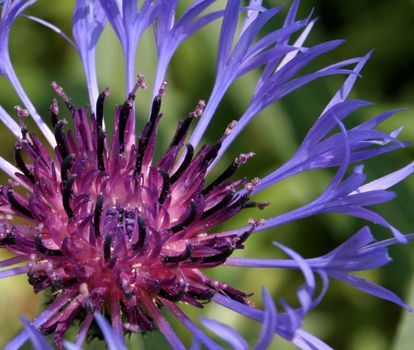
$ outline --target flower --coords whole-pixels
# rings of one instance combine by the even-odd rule
[[[221,348],[220,344],[206,333],[178,307],[182,301],[199,309],[211,301],[264,324],[255,348],[267,348],[275,333],[303,349],[329,347],[301,328],[304,317],[321,302],[328,288],[330,278],[338,279],[374,296],[389,300],[408,308],[395,294],[373,283],[354,276],[350,272],[376,268],[389,263],[386,247],[412,239],[367,207],[392,200],[395,196],[388,189],[414,172],[414,163],[368,183],[361,164],[356,166],[353,175],[345,176],[349,166],[408,145],[397,139],[400,129],[387,133],[375,129],[395,112],[387,112],[349,129],[344,122],[354,110],[367,105],[365,101],[349,100],[348,95],[370,54],[345,60],[309,73],[301,73],[313,60],[343,44],[338,40],[307,47],[305,42],[314,24],[311,13],[307,19],[296,20],[299,1],[293,2],[282,26],[261,37],[258,33],[281,11],[280,6],[268,9],[256,0],[243,7],[240,0],[229,0],[222,9],[208,13],[212,0],[196,0],[176,19],[177,0],[143,0],[139,7],[134,0],[77,0],[73,15],[73,41],[54,25],[36,17],[27,17],[57,32],[77,50],[85,72],[91,107],[77,108],[63,88],[55,82],[50,85],[71,114],[73,129],[61,115],[58,99],[53,100],[49,109],[51,129],[31,103],[14,70],[8,50],[9,32],[16,18],[36,0],[3,1],[0,23],[0,72],[12,85],[25,107],[16,106],[19,124],[5,110],[0,108],[0,118],[17,138],[14,150],[15,166],[0,157],[0,167],[12,180],[0,189],[0,246],[17,255],[0,263],[0,278],[26,273],[35,292],[51,290],[52,300],[33,322],[22,319],[25,330],[7,345],[7,349],[17,349],[29,338],[37,349],[49,347],[41,334],[52,334],[55,345],[71,348],[81,347],[95,321],[110,348],[124,348],[124,333],[160,330],[174,349],[186,348],[160,310],[164,307],[194,335],[194,347]],[[241,153],[211,182],[206,177],[241,131],[264,108],[314,79],[331,75],[345,75],[345,82],[318,118],[291,159],[262,179],[233,178],[238,169],[256,154],[252,152]],[[217,55],[216,79],[209,100],[199,100],[194,109],[180,122],[168,147],[156,162],[154,155],[158,127],[162,122],[162,100],[167,91],[166,73],[170,61],[180,44],[199,30],[216,19],[222,19]],[[250,236],[262,231],[323,212],[342,213],[382,225],[391,231],[395,238],[376,243],[368,228],[364,228],[332,252],[318,258],[306,259],[288,247],[275,243],[291,260],[230,258],[234,251],[243,249]],[[251,219],[245,227],[220,232],[216,227],[247,208],[264,209],[267,204],[251,200],[253,195],[289,177],[309,170],[323,168],[339,168],[331,182],[319,197],[302,207],[266,220]],[[305,281],[297,290],[298,308],[281,301],[284,311],[279,313],[269,294],[263,289],[264,311],[254,307],[247,293],[207,275],[204,270],[222,266],[300,269]],[[95,61],[96,46],[107,22],[112,26],[124,50],[126,71],[126,98],[115,110],[111,138],[104,124],[104,105],[110,94],[109,87],[99,93]],[[217,143],[198,146],[225,93],[235,80],[259,67],[263,68],[247,109],[237,121],[231,121]],[[158,60],[148,121],[141,132],[135,129],[135,98],[140,89],[148,88],[143,75],[135,73],[136,48],[141,35],[152,25]],[[217,321],[201,318],[200,323],[236,348],[247,349],[249,344],[236,331]],[[55,152],[49,155],[48,148],[25,124],[31,116]],[[64,342],[64,336],[75,320],[81,320],[75,344]],[[322,287],[318,292],[316,276],[321,277]],[[237,30],[240,16],[245,17],[241,29]],[[293,42],[290,36],[298,32],[298,38]],[[190,126],[197,124],[190,137]]]

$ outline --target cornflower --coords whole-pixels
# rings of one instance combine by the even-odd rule
[[[0,187],[0,246],[16,255],[0,263],[0,278],[26,274],[35,292],[50,291],[51,299],[43,312],[32,322],[22,319],[25,330],[6,346],[7,350],[19,348],[30,338],[35,349],[51,348],[42,335],[52,334],[54,343],[60,348],[80,348],[89,334],[96,334],[97,324],[110,349],[124,349],[124,335],[132,332],[143,333],[157,328],[174,349],[185,349],[184,345],[160,309],[164,309],[181,322],[194,336],[193,348],[221,349],[225,345],[216,338],[212,338],[180,309],[180,303],[186,303],[201,309],[210,301],[263,324],[255,349],[266,349],[276,334],[302,349],[330,349],[328,345],[303,329],[302,320],[324,297],[331,279],[340,280],[376,297],[388,300],[409,309],[393,292],[351,273],[357,271],[370,270],[389,263],[388,246],[409,241],[413,236],[404,234],[369,207],[392,200],[396,196],[388,190],[413,172],[413,163],[368,183],[360,162],[408,145],[397,139],[400,129],[388,134],[375,129],[396,112],[385,112],[352,128],[345,127],[345,121],[352,112],[369,103],[347,98],[370,54],[345,60],[309,73],[302,70],[322,54],[332,51],[344,41],[338,40],[307,47],[305,43],[315,22],[310,14],[306,19],[297,19],[299,0],[294,0],[282,26],[260,37],[261,30],[281,11],[281,6],[267,9],[257,0],[244,5],[238,0],[228,0],[222,9],[208,12],[213,0],[193,1],[179,18],[175,18],[177,0],[144,0],[139,4],[133,0],[77,0],[73,15],[73,40],[54,25],[39,18],[27,16],[57,32],[77,50],[84,68],[89,94],[89,107],[76,108],[64,89],[54,81],[51,86],[72,117],[73,130],[62,116],[57,98],[52,101],[49,111],[50,126],[38,113],[25,92],[14,70],[8,50],[9,32],[16,18],[37,0],[5,0],[0,21],[0,72],[13,86],[23,105],[15,108],[19,123],[0,107],[0,119],[17,138],[14,150],[14,165],[0,157],[0,167],[10,178],[9,184]],[[238,169],[254,156],[253,152],[241,153],[211,182],[206,177],[243,129],[266,107],[315,79],[332,75],[345,75],[345,81],[317,119],[294,155],[282,165],[263,178],[233,178]],[[179,46],[196,32],[215,20],[221,20],[214,87],[208,99],[198,101],[188,116],[179,122],[175,134],[159,160],[154,159],[157,130],[162,123],[162,99],[168,91],[165,78],[170,61]],[[279,242],[274,244],[290,258],[278,259],[231,257],[232,253],[242,249],[256,233],[324,212],[339,213],[361,218],[389,229],[393,238],[376,242],[368,227],[364,227],[334,250],[320,257],[306,259]],[[263,209],[268,205],[251,200],[254,195],[290,177],[308,170],[337,167],[337,172],[323,193],[309,204],[266,220],[250,219],[246,226],[220,232],[216,227],[247,208]],[[264,310],[255,308],[248,293],[208,276],[204,271],[223,265],[230,267],[295,269],[302,271],[304,282],[297,291],[298,307],[292,307],[282,300],[283,310],[278,312],[272,297],[263,289]],[[112,121],[107,118],[106,124],[113,124],[113,135],[108,135],[104,120],[105,103],[110,93],[108,88],[99,92],[95,63],[96,46],[107,22],[112,26],[124,50],[126,73],[126,100],[116,107]],[[260,66],[261,74],[245,113],[230,123],[217,143],[198,146],[223,97],[234,81]],[[148,120],[138,133],[135,118],[135,99],[140,89],[148,88],[143,75],[135,72],[136,50],[140,37],[149,27],[153,28],[158,60],[153,86],[153,98]],[[200,323],[235,349],[249,349],[249,343],[232,328],[217,321],[200,317]],[[64,335],[76,320],[80,322],[75,343],[64,342]],[[33,118],[48,146],[26,124],[26,118]],[[347,170],[354,162],[359,164],[351,175],[346,177]],[[322,281],[319,292],[316,281],[318,275]]]

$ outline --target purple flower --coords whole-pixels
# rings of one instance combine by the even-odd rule
[[[282,26],[263,36],[259,35],[280,11],[281,7],[267,9],[257,0],[244,5],[238,0],[229,0],[220,10],[210,11],[213,0],[196,0],[176,19],[175,14],[178,1],[156,0],[77,0],[73,15],[73,40],[54,25],[39,18],[27,16],[58,33],[76,49],[84,68],[91,107],[77,108],[62,87],[55,82],[50,85],[71,114],[73,128],[62,118],[58,101],[53,99],[49,109],[50,126],[40,117],[21,85],[13,67],[8,50],[9,32],[16,18],[36,1],[5,0],[0,21],[0,74],[10,81],[24,106],[16,106],[18,123],[0,107],[0,119],[17,138],[14,150],[14,165],[0,157],[0,167],[10,178],[9,184],[0,186],[0,246],[16,256],[0,262],[0,278],[26,274],[35,292],[51,290],[52,300],[33,322],[22,319],[24,331],[7,345],[7,350],[20,348],[29,338],[36,350],[50,348],[43,335],[51,334],[57,347],[80,348],[96,323],[110,349],[124,349],[124,333],[140,333],[158,329],[174,349],[185,349],[184,345],[162,312],[162,307],[184,325],[194,337],[193,348],[221,349],[221,345],[205,333],[200,324],[237,349],[248,349],[248,342],[236,331],[218,321],[200,318],[199,325],[179,308],[182,301],[200,309],[210,301],[262,323],[262,330],[254,348],[266,349],[275,335],[286,339],[302,349],[330,349],[327,345],[301,328],[306,315],[320,303],[328,289],[329,279],[341,280],[365,292],[408,308],[394,293],[349,273],[377,268],[390,262],[386,247],[408,241],[412,236],[403,234],[384,218],[367,207],[392,200],[395,194],[387,190],[414,172],[414,163],[368,183],[360,162],[408,145],[397,139],[400,129],[387,133],[375,129],[395,112],[387,112],[349,129],[346,121],[353,111],[368,105],[365,101],[349,100],[348,95],[370,55],[349,59],[306,73],[301,71],[322,54],[330,52],[343,43],[339,39],[309,47],[304,44],[315,22],[311,14],[305,19],[296,20],[299,1],[294,0]],[[205,178],[241,131],[266,107],[313,80],[330,75],[345,75],[345,82],[316,120],[294,155],[284,164],[263,178],[238,178],[234,173],[255,154],[251,152],[239,154],[212,182]],[[186,118],[179,122],[175,133],[159,160],[154,159],[158,127],[162,127],[163,96],[168,92],[165,78],[169,63],[178,47],[196,32],[217,19],[222,20],[218,43],[215,83],[208,101],[200,100]],[[334,212],[358,217],[387,227],[395,237],[376,244],[368,228],[364,228],[333,251],[321,257],[306,259],[288,247],[274,243],[292,259],[230,258],[234,251],[243,249],[250,236],[264,230],[324,212]],[[254,194],[308,169],[337,168],[336,176],[318,198],[300,208],[263,220],[250,219],[246,226],[221,233],[217,227],[247,208],[263,209],[268,204],[252,201]],[[263,289],[264,310],[253,307],[249,293],[207,276],[207,269],[225,266],[300,269],[305,282],[297,290],[298,307],[291,306],[281,299],[279,313],[270,295]],[[99,93],[95,59],[96,46],[107,23],[114,29],[124,51],[126,71],[126,98],[115,109],[110,136],[104,122],[105,103],[110,94],[109,87]],[[239,78],[261,66],[262,72],[246,110],[238,120],[230,122],[217,143],[198,146],[226,91]],[[134,72],[137,45],[143,32],[151,27],[154,31],[158,62],[154,80],[152,105],[146,125],[136,133],[134,96],[147,87],[143,75]],[[32,117],[45,138],[54,149],[54,154],[26,125],[25,119]],[[64,341],[65,334],[77,319],[80,323],[75,344]],[[356,163],[353,175],[345,176],[347,170]],[[316,287],[316,275],[322,280],[320,291]],[[197,124],[191,136],[189,131],[192,124]],[[244,21],[238,31],[240,16]]]

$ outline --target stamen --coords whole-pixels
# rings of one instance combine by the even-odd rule
[[[93,224],[96,237],[100,237],[101,236],[100,229],[100,223],[103,206],[103,194],[101,193],[99,193],[97,197],[96,205],[95,207]]]
[[[256,220],[257,219],[250,218],[248,221],[250,228],[244,232],[238,237],[240,239],[236,242],[236,246],[238,249],[243,248],[243,244],[249,237],[255,229],[259,226],[264,224],[266,220],[262,219]]]
[[[170,185],[170,181],[168,172],[164,169],[160,168],[159,167],[158,172],[162,175],[163,179],[163,185],[159,196],[158,201],[160,204],[163,204],[169,192]]]
[[[52,103],[49,108],[49,115],[53,129],[55,129],[58,122],[59,107],[56,99],[54,99],[53,98]]]
[[[70,205],[70,198],[71,198],[73,194],[72,187],[78,175],[74,174],[64,183],[64,185],[62,197],[63,206],[68,217],[70,218],[74,217],[74,214],[72,209]]]
[[[119,123],[118,136],[120,147],[120,152],[124,152],[124,147],[125,131],[127,122],[131,111],[133,107],[133,104],[135,96],[134,95],[130,96],[124,103],[121,108],[119,118]]]
[[[252,179],[252,181],[248,183],[244,186],[247,191],[249,192],[253,191],[256,186],[260,183],[260,178],[256,177],[257,178]]]
[[[206,104],[204,100],[199,100],[198,104],[195,109],[190,115],[194,118],[200,117],[204,111]]]
[[[102,127],[103,123],[104,105],[105,99],[110,96],[110,91],[108,87],[106,87],[104,91],[99,94],[96,104],[96,123],[97,129],[96,127],[98,134]]]
[[[165,256],[161,258],[161,261],[164,263],[177,263],[183,261],[184,261],[190,258],[192,253],[192,245],[189,243],[187,243],[184,252],[177,256]]]
[[[242,206],[244,209],[251,208],[257,208],[261,210],[262,210],[270,204],[269,202],[260,202],[248,201]]]
[[[233,199],[234,195],[232,192],[229,192],[221,201],[211,208],[203,212],[203,213],[201,217],[202,220],[212,215],[229,204]]]
[[[152,104],[150,117],[149,121],[153,123],[158,115],[160,111],[161,105],[161,96],[156,96],[153,101]]]
[[[145,242],[146,234],[146,226],[142,216],[138,215],[138,238],[137,242],[132,245],[132,249],[135,251],[137,251],[142,248]]]
[[[147,141],[146,137],[142,136],[140,136],[138,140],[138,146],[136,162],[134,169],[134,175],[137,175],[141,173],[143,157],[144,157],[145,150]]]
[[[28,117],[29,115],[29,111],[17,105],[14,108],[17,113],[19,118],[22,136],[23,139],[26,139],[27,133],[27,127],[24,121],[24,119]]]
[[[181,142],[188,130],[193,120],[202,115],[203,112],[205,107],[205,101],[201,100],[200,100],[195,110],[188,115],[183,121],[180,121],[176,132],[171,143],[170,147],[176,146]]]
[[[216,291],[213,289],[205,289],[197,288],[193,286],[190,285],[190,286],[187,292],[187,295],[194,299],[205,301],[209,301],[215,295]]]
[[[196,205],[194,201],[191,201],[190,210],[188,216],[179,224],[175,226],[174,226],[170,229],[172,233],[174,233],[178,232],[184,228],[185,227],[189,226],[195,218],[197,213],[197,209]]]
[[[213,145],[208,146],[210,147],[210,148],[205,157],[203,160],[203,165],[209,165],[217,156],[218,152],[220,149],[222,144],[221,141],[220,141]]]
[[[75,159],[75,155],[73,154],[69,154],[63,161],[61,167],[61,178],[62,182],[63,182],[67,181],[68,177],[68,173],[71,169],[73,160]]]
[[[250,153],[244,154],[245,153],[240,154],[239,158],[236,158],[220,176],[215,180],[207,187],[203,189],[202,194],[205,195],[212,191],[212,190],[226,180],[233,175],[240,166],[240,165],[245,164],[248,160],[249,159],[255,155],[256,154],[252,152],[248,152]]]
[[[158,95],[159,97],[163,97],[165,94],[168,84],[168,83],[165,79],[161,84],[160,89],[159,87]]]
[[[52,256],[63,256],[63,252],[60,250],[53,250],[46,248],[43,244],[41,239],[39,235],[35,235],[34,240],[36,249],[41,253],[45,255]]]
[[[71,113],[75,112],[75,108],[70,98],[68,97],[63,88],[54,81],[52,81],[51,86],[58,96],[60,96]]]
[[[11,189],[10,188],[7,192],[7,197],[11,207],[13,209],[17,212],[22,214],[27,217],[33,219],[33,215],[31,211],[27,208],[19,203],[14,196],[13,190]]]
[[[109,232],[105,237],[104,245],[103,250],[104,256],[104,260],[108,263],[111,259],[111,250],[112,240],[112,236]]]
[[[137,76],[137,81],[134,86],[132,90],[129,94],[128,97],[128,99],[133,99],[135,98],[135,94],[138,89],[138,88],[145,89],[147,88],[147,84],[146,84],[144,79],[144,75],[140,73],[138,73]]]
[[[228,136],[232,133],[233,130],[236,126],[238,122],[235,120],[233,120],[227,127],[223,136],[223,138],[227,137]]]
[[[14,108],[20,119],[23,119],[29,116],[29,113],[27,109],[25,109],[18,105],[17,104]]]
[[[235,248],[230,247],[227,247],[225,250],[220,253],[213,255],[211,255],[206,257],[198,258],[194,258],[198,260],[195,261],[200,261],[204,264],[215,263],[221,263],[224,261],[233,253],[234,249]]]
[[[183,174],[190,164],[193,156],[194,154],[194,148],[191,144],[187,144],[187,149],[185,157],[180,166],[177,170],[170,178],[170,184],[171,184],[175,183],[182,174]]]
[[[28,169],[22,157],[21,150],[21,144],[18,142],[15,147],[14,154],[15,161],[17,166],[23,173],[32,184],[35,184],[35,178],[31,171]]]
[[[159,292],[158,291],[159,296],[165,299],[169,300],[173,302],[177,302],[182,300],[184,298],[185,294],[185,289],[181,289],[178,293],[174,295],[161,288]]]
[[[11,232],[7,232],[7,234],[2,238],[0,238],[0,246],[8,246],[15,245],[16,243],[16,239],[15,235]]]
[[[98,132],[97,145],[97,157],[98,169],[103,172],[104,170],[105,172],[104,154],[105,150],[105,140],[106,136],[105,132],[101,129],[100,128]]]
[[[57,144],[58,150],[62,158],[63,159],[64,159],[68,156],[69,152],[65,134],[63,130],[63,126],[67,124],[67,120],[59,120],[55,128],[55,137]]]

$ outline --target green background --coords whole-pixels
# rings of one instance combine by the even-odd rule
[[[318,59],[306,70],[316,69],[343,59],[362,55],[371,49],[375,50],[351,96],[375,102],[375,106],[362,109],[350,117],[347,125],[354,125],[388,109],[409,107],[383,126],[388,131],[406,125],[400,139],[411,141],[414,137],[414,83],[414,0],[408,0],[303,0],[300,11],[303,19],[314,5],[319,19],[308,43],[312,44],[343,37],[348,41],[337,50]],[[334,280],[323,303],[306,318],[305,329],[322,338],[334,348],[352,350],[413,349],[414,316],[402,311],[399,307],[364,294],[340,282]],[[243,132],[217,167],[217,174],[240,152],[253,151],[258,155],[240,170],[239,176],[262,177],[289,159],[310,127],[341,83],[343,78],[331,77],[314,82],[266,109]],[[54,95],[49,85],[52,80],[59,82],[78,106],[89,103],[80,61],[74,50],[58,35],[26,19],[19,19],[13,28],[10,41],[12,59],[21,82],[41,115],[46,116],[50,102]],[[167,76],[169,85],[163,104],[164,117],[160,127],[158,153],[168,144],[178,119],[190,112],[200,98],[208,99],[213,83],[219,21],[187,41],[174,56]],[[338,215],[324,214],[257,234],[249,239],[246,249],[236,255],[255,257],[283,257],[280,251],[270,244],[276,240],[293,248],[305,257],[318,256],[331,250],[364,225],[362,221]],[[251,210],[226,223],[223,228],[236,227],[245,224],[249,217],[269,217],[303,205],[322,192],[334,171],[324,170],[299,175],[261,193],[256,199],[272,203],[262,212]],[[302,281],[301,273],[275,270],[244,269],[220,267],[209,274],[246,292],[253,292],[256,305],[261,308],[260,287],[265,286],[275,298],[283,297],[296,306],[295,290]],[[34,295],[24,276],[0,280],[0,348],[22,329],[17,317],[22,314],[31,319],[42,310],[43,295]],[[106,122],[110,125],[112,109],[124,98],[124,64],[121,47],[108,25],[99,43],[97,53],[100,88],[111,86],[111,98],[106,111]],[[385,268],[361,275],[396,292],[414,307],[414,288],[411,293],[414,246],[396,246],[390,250],[395,262]],[[247,106],[260,71],[255,71],[233,85],[222,102],[206,135],[206,142],[215,142],[230,121],[239,117]],[[414,177],[395,187],[398,199],[375,208],[405,233],[414,232],[412,205],[414,194]],[[260,331],[255,323],[210,303],[201,311],[183,307],[195,319],[199,314],[226,322],[235,327],[253,344]],[[41,0],[28,12],[50,21],[70,34],[71,30],[71,13],[74,1]],[[410,162],[414,154],[412,146],[368,162],[365,169],[371,180]],[[137,55],[137,71],[144,73],[150,86],[156,61],[152,32],[148,30],[141,40]],[[155,332],[151,334],[132,336],[130,349],[153,349],[162,347],[165,341]],[[0,104],[13,115],[13,106],[21,102],[6,80],[0,79]],[[137,126],[143,125],[150,104],[151,88],[137,95]],[[1,155],[12,160],[14,138],[5,127],[0,127]],[[376,225],[369,225],[377,238],[389,237],[390,233]],[[173,325],[188,345],[191,335],[181,325]],[[293,347],[276,337],[271,348],[288,349]],[[266,30],[276,28],[283,18],[280,14]],[[291,1],[267,1],[266,5],[288,5]],[[102,344],[92,343],[93,348],[100,349]]]

